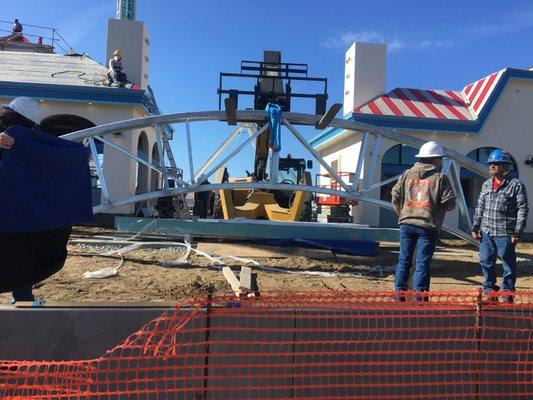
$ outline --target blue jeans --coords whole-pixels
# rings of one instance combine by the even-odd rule
[[[35,301],[35,298],[32,292],[32,285],[28,285],[30,286],[25,286],[17,288],[12,291],[12,303],[19,301]]]
[[[407,224],[400,224],[400,251],[398,264],[396,270],[394,286],[396,291],[404,291],[408,289],[409,274],[413,261],[416,246],[417,249],[416,258],[416,265],[413,280],[413,290],[418,291],[429,291],[431,271],[430,270],[430,265],[435,248],[439,232]]]
[[[511,243],[511,236],[491,236],[482,232],[482,239],[479,250],[479,256],[484,278],[483,289],[486,293],[492,290],[496,291],[500,288],[496,284],[496,263],[498,255],[501,258],[504,270],[502,288],[508,291],[515,291],[516,275],[516,260],[515,245]]]

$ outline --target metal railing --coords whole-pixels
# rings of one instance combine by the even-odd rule
[[[36,38],[35,43],[31,44],[39,44],[51,46],[52,50],[58,47],[65,53],[74,53],[75,51],[73,47],[67,42],[59,32],[57,28],[43,26],[23,23],[19,21],[22,24],[23,28],[22,36],[29,38]],[[13,33],[11,28],[15,21],[0,20],[0,33],[7,33],[7,35],[0,35],[6,37]],[[29,30],[26,28],[33,28]]]

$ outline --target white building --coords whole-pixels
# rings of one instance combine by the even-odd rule
[[[386,70],[386,44],[375,44],[356,43],[346,52],[345,73],[344,111],[346,118],[387,128],[427,140],[434,140],[447,147],[484,163],[492,149],[498,147],[507,150],[512,156],[515,163],[512,174],[524,182],[527,188],[533,188],[533,150],[530,145],[528,136],[533,126],[533,70],[507,68],[495,72],[472,83],[468,83],[460,90],[436,90],[397,88],[385,93]],[[361,144],[361,134],[339,129],[332,129],[323,132],[311,141],[312,146],[319,151],[329,164],[339,171],[353,172],[357,163],[358,150]],[[369,172],[364,166],[370,163],[371,152],[364,155],[361,182],[369,184],[395,176],[411,166],[414,162],[415,149],[384,139],[380,148],[372,182],[368,182]],[[394,212],[361,202],[352,208],[354,222],[384,227],[397,226],[397,219]],[[461,182],[468,207],[473,213],[483,178],[468,171],[461,170]],[[371,193],[374,197],[389,200],[393,183]],[[457,210],[449,214],[445,223],[458,227],[460,219]],[[529,216],[526,232],[533,233],[533,211]]]
[[[148,92],[149,34],[141,21],[109,19],[108,24],[107,61],[115,49],[120,49],[124,55],[124,71],[134,85],[130,89],[105,86],[103,82],[107,74],[107,67],[96,62],[86,55],[74,54],[70,55],[54,54],[51,47],[32,43],[26,37],[13,42],[8,38],[0,39],[0,73],[0,103],[6,104],[19,95],[30,97],[40,102],[45,116],[41,124],[51,133],[59,135],[90,127],[149,115],[156,112],[153,100]],[[105,144],[100,150],[103,155],[103,167],[111,200],[119,199],[160,188],[160,173],[149,173],[149,169]],[[153,129],[125,131],[111,139],[124,148],[148,161],[159,160],[159,154]],[[114,214],[134,214],[136,205],[128,205],[109,211]],[[101,200],[99,194],[93,201],[97,205]],[[93,195],[98,192],[96,181]]]

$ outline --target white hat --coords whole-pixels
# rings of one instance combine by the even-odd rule
[[[7,107],[35,123],[38,124],[40,123],[43,117],[43,113],[38,103],[34,100],[28,97],[17,97],[8,104]]]
[[[432,141],[429,141],[420,147],[419,153],[415,155],[415,157],[420,158],[428,158],[443,157],[445,156],[444,151],[441,145],[436,142]]]

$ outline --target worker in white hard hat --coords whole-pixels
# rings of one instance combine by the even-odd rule
[[[37,128],[42,118],[42,111],[38,103],[33,99],[26,97],[17,97],[6,106],[3,106],[1,110],[0,121],[0,148],[5,149],[10,149],[14,142],[13,138],[3,133],[8,127],[16,125],[32,128]]]
[[[123,71],[122,60],[123,56],[121,51],[117,49],[114,51],[113,56],[109,61],[109,75],[112,81],[112,83],[120,87],[122,87],[127,83],[127,79],[126,75]]]
[[[420,147],[419,153],[415,156],[418,160],[413,167],[405,171],[400,177],[392,190],[392,204],[399,217],[400,233],[400,254],[395,276],[394,289],[399,292],[408,290],[409,275],[416,247],[417,251],[412,289],[417,292],[425,292],[430,290],[430,266],[437,240],[446,212],[454,209],[456,205],[456,198],[449,180],[447,176],[440,172],[445,154],[441,145],[431,140]],[[405,295],[399,295],[398,300],[405,300]],[[416,298],[427,300],[427,296],[420,296]]]

